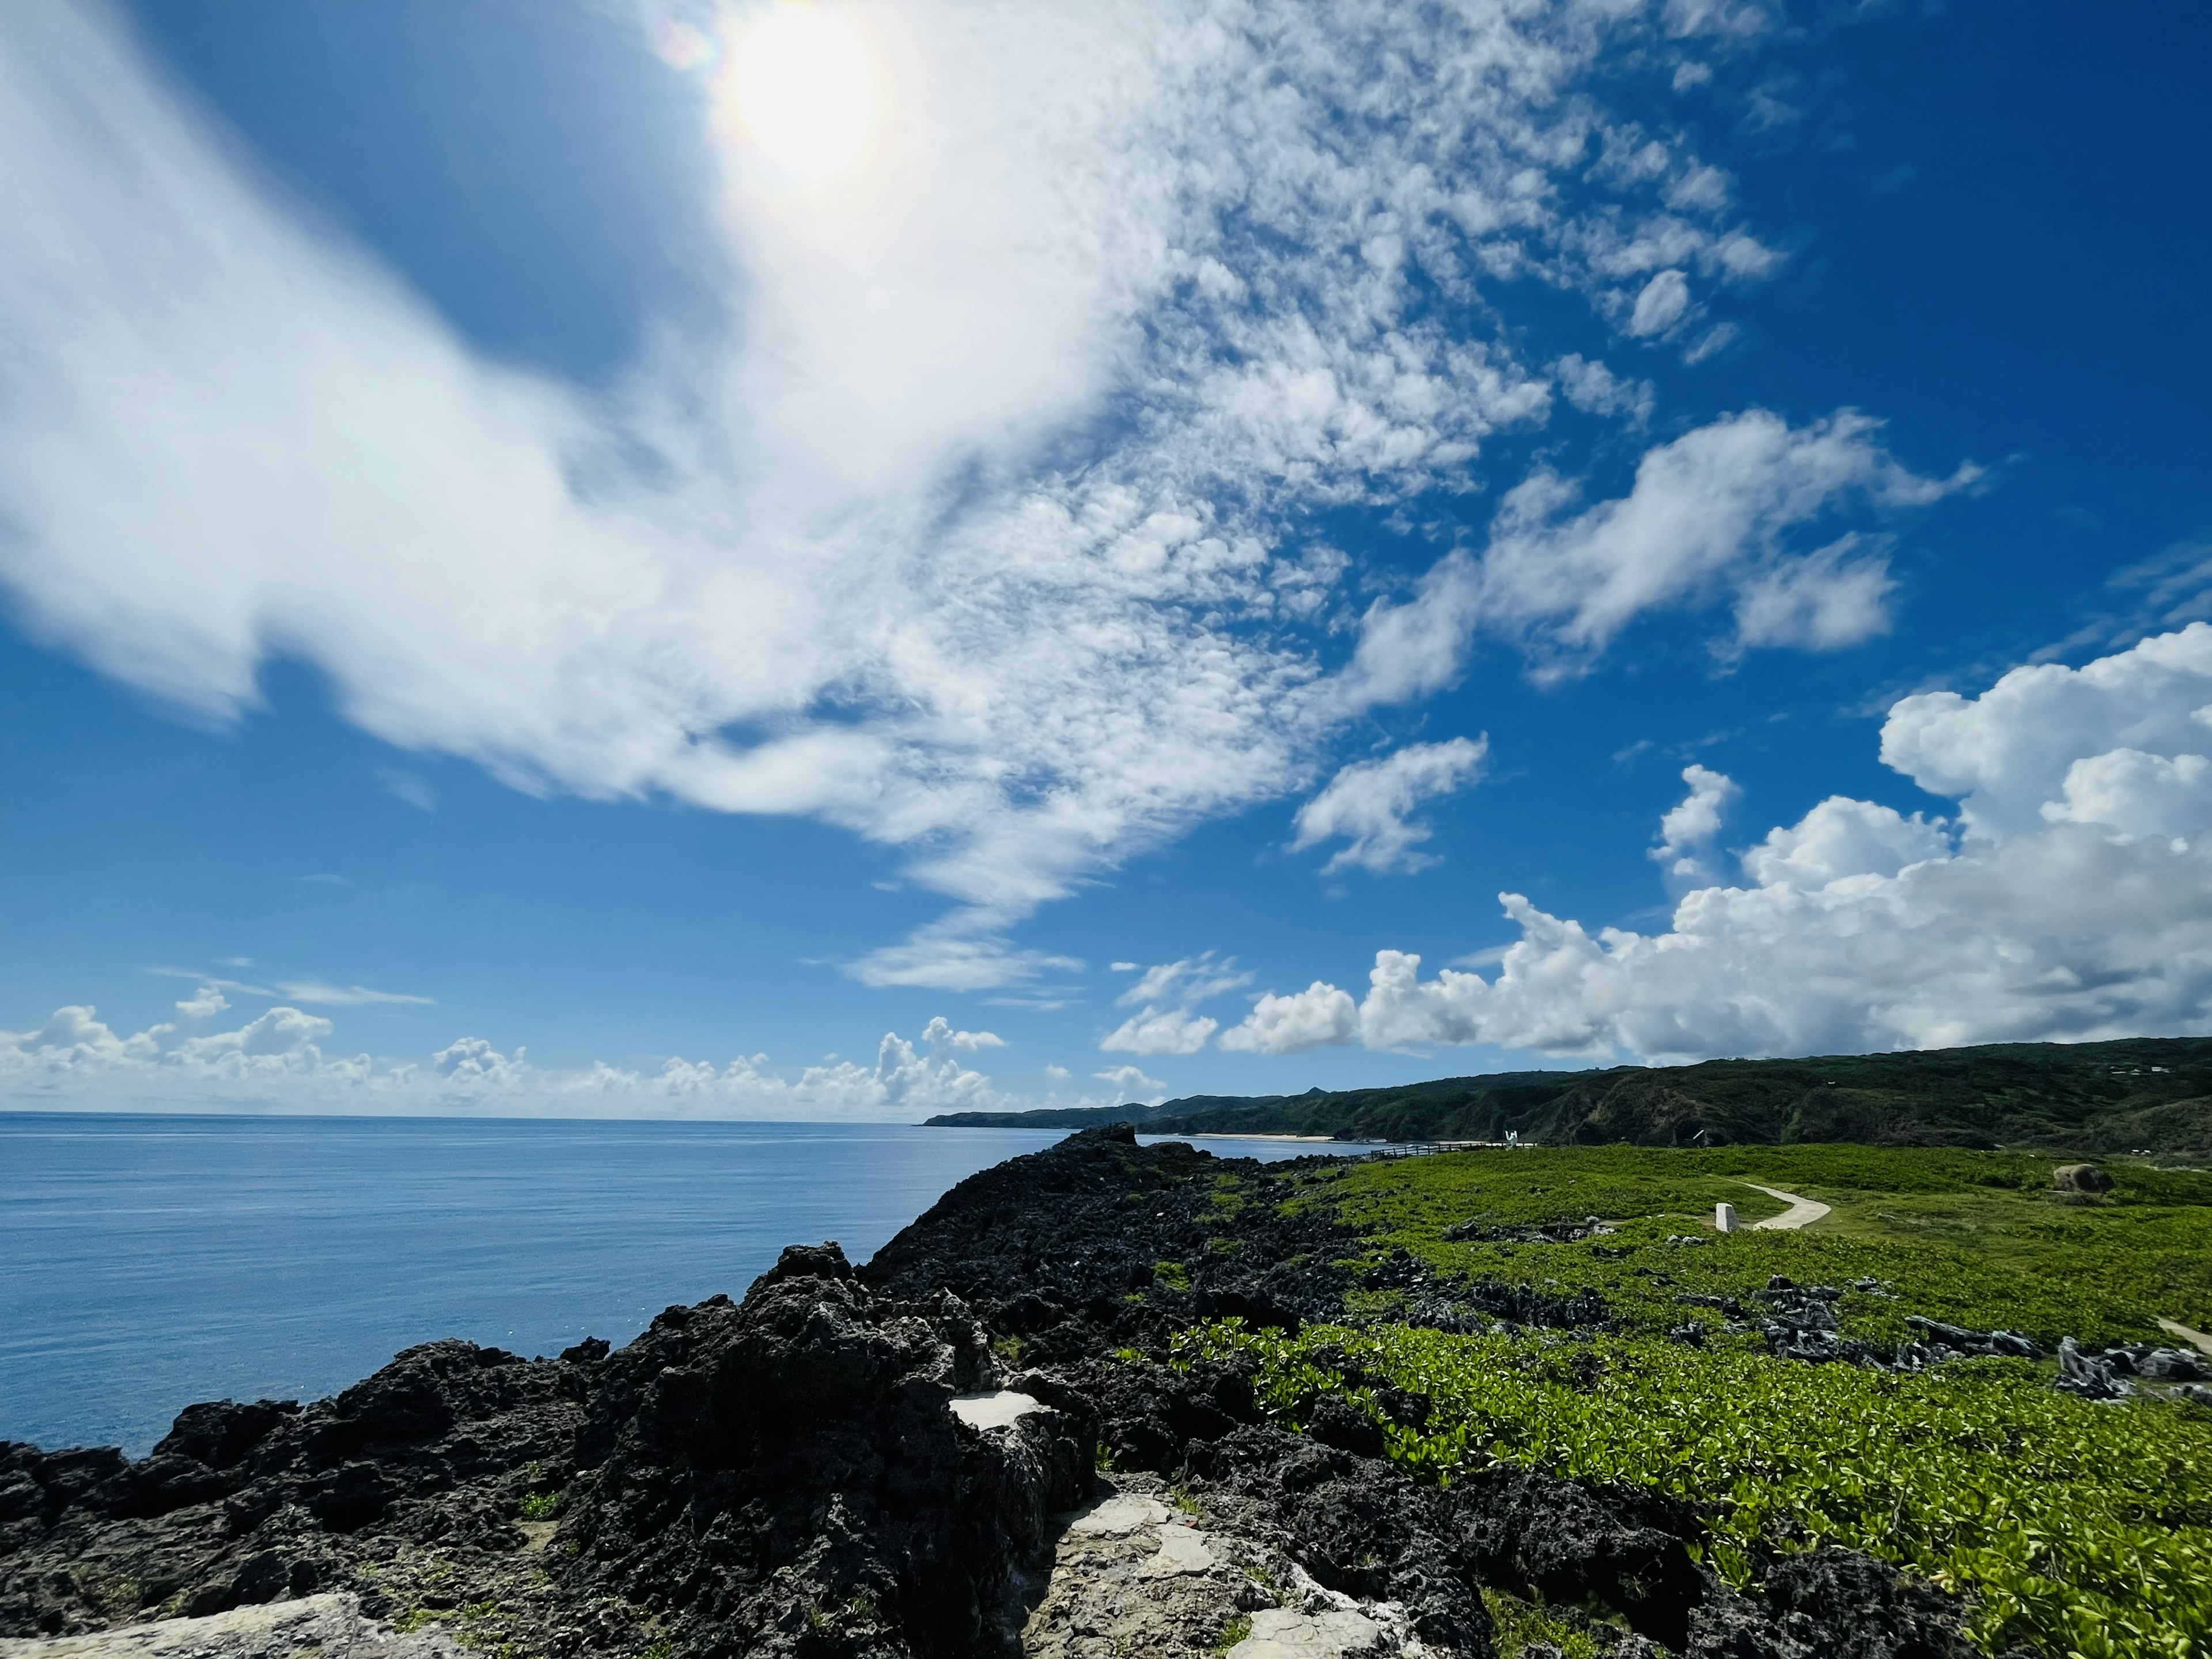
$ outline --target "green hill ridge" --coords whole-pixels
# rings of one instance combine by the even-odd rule
[[[1147,1133],[1316,1135],[1354,1141],[1503,1141],[1510,1133],[1539,1145],[1699,1146],[1844,1141],[1916,1146],[2040,1147],[2092,1153],[2212,1157],[2212,1036],[2061,1043],[1999,1044],[1936,1050],[1777,1060],[1720,1060],[1685,1066],[1504,1073],[1391,1086],[1285,1096],[1192,1096],[1158,1104],[997,1113],[962,1111],[927,1118],[932,1126],[1076,1128],[1099,1122],[1131,1121]]]

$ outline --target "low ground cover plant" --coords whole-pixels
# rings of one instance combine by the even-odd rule
[[[1879,1281],[1876,1292],[1850,1292],[1841,1306],[1844,1331],[1889,1348],[1910,1336],[1903,1320],[1911,1313],[1981,1328],[2016,1328],[2050,1347],[2067,1334],[2084,1342],[2160,1340],[2159,1318],[2212,1329],[2212,1175],[2115,1164],[2113,1193],[2088,1202],[2053,1190],[2051,1158],[1914,1148],[1802,1146],[1677,1151],[1623,1147],[1551,1148],[1456,1153],[1370,1164],[1302,1188],[1294,1202],[1327,1203],[1366,1237],[1376,1257],[1402,1249],[1452,1278],[1484,1278],[1605,1295],[1623,1328],[1662,1334],[1685,1318],[1681,1295],[1744,1295],[1777,1272],[1808,1285]],[[1806,1232],[1716,1234],[1708,1226],[1717,1202],[1732,1202],[1748,1223],[1784,1209],[1753,1182],[1832,1203],[1832,1216]],[[1614,1234],[1561,1246],[1450,1239],[1453,1228],[1577,1223],[1593,1214],[1616,1226]],[[1693,1247],[1667,1243],[1686,1235],[1704,1241]]]
[[[2051,1362],[1973,1358],[1915,1375],[1773,1358],[1757,1328],[1755,1292],[1774,1276],[1842,1287],[1841,1328],[1887,1352],[1911,1337],[1907,1315],[2025,1333],[2039,1343],[2167,1340],[2160,1318],[2212,1328],[2212,1176],[2117,1164],[2112,1192],[2090,1199],[2054,1189],[2052,1158],[1948,1150],[1815,1146],[1680,1151],[1607,1146],[1475,1152],[1382,1162],[1292,1177],[1291,1203],[1326,1206],[1364,1237],[1364,1267],[1416,1263],[1419,1282],[1384,1271],[1352,1296],[1349,1322],[1286,1335],[1222,1321],[1185,1333],[1176,1358],[1237,1359],[1255,1367],[1265,1410],[1295,1429],[1326,1393],[1352,1401],[1382,1429],[1390,1457],[1440,1482],[1492,1460],[1528,1463],[1576,1478],[1653,1488],[1692,1502],[1706,1521],[1708,1560],[1731,1583],[1749,1582],[1776,1553],[1836,1542],[1898,1563],[1970,1598],[1974,1637],[1993,1653],[2019,1644],[2084,1659],[2179,1659],[2212,1653],[2212,1409],[2160,1397],[2096,1403],[2054,1391]],[[1401,1322],[1473,1279],[1603,1298],[1605,1329],[1455,1334]],[[1750,1182],[1820,1200],[1833,1212],[1808,1231],[1714,1234],[1707,1223],[1721,1200],[1754,1221],[1785,1207]],[[1580,1225],[1595,1215],[1607,1226],[1564,1243],[1530,1242],[1513,1230]],[[1426,1415],[1402,1422],[1385,1410],[1386,1388],[1426,1399]],[[1737,1297],[1748,1316],[1734,1322],[1692,1300]],[[1702,1346],[1667,1338],[1694,1318]]]
[[[1578,1479],[1654,1488],[1695,1504],[1710,1526],[1709,1558],[1725,1579],[1741,1585],[1771,1552],[1839,1543],[1911,1567],[1977,1601],[1972,1633],[1994,1652],[2023,1640],[2087,1659],[2179,1659],[2212,1650],[2212,1413],[2156,1400],[2097,1404],[2053,1392],[2039,1368],[2019,1360],[1974,1360],[1910,1376],[1843,1365],[1811,1366],[1743,1352],[1709,1352],[1641,1337],[1459,1336],[1397,1325],[1309,1328],[1293,1339],[1231,1321],[1193,1329],[1178,1344],[1179,1359],[1244,1358],[1257,1364],[1259,1398],[1272,1418],[1295,1430],[1324,1394],[1351,1401],[1382,1430],[1390,1457],[1439,1481],[1491,1460],[1526,1462]],[[1419,1426],[1394,1421],[1374,1391],[1382,1385],[1426,1397],[1430,1413]]]

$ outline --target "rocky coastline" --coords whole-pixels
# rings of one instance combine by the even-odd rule
[[[1584,1620],[1599,1651],[1708,1659],[1964,1659],[1960,1604],[1869,1558],[1831,1547],[1765,1563],[1756,1595],[1732,1593],[1701,1563],[1698,1516],[1668,1500],[1499,1465],[1438,1487],[1385,1462],[1370,1419],[1316,1400],[1299,1435],[1264,1422],[1248,1374],[1164,1364],[1172,1332],[1207,1316],[1284,1328],[1343,1316],[1354,1241],[1322,1208],[1274,1202],[1283,1169],[1167,1144],[1146,1148],[1115,1124],[972,1176],[858,1267],[832,1244],[793,1247],[743,1296],[669,1309],[620,1351],[596,1340],[536,1360],[457,1340],[427,1343],[327,1401],[192,1405],[147,1459],[0,1442],[0,1654],[450,1654],[669,1659],[934,1659],[1229,1653],[1243,1659],[1395,1653],[1486,1657],[1496,1650],[1484,1586],[1536,1597]],[[128,1628],[134,1645],[85,1645],[88,1633]],[[1408,1394],[1391,1407],[1417,1422],[1426,1402]]]

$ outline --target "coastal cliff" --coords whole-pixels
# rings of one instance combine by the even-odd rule
[[[0,1443],[0,1636],[42,1638],[331,1595],[390,1632],[433,1632],[501,1656],[939,1656],[1187,1652],[1492,1654],[1489,1586],[1590,1613],[1593,1638],[1617,1654],[1901,1659],[1966,1655],[1957,1601],[1863,1555],[1827,1547],[1778,1560],[1751,1593],[1731,1591],[1705,1562],[1697,1515],[1667,1498],[1498,1464],[1438,1485],[1392,1463],[1371,1417],[1318,1398],[1295,1434],[1267,1420],[1248,1365],[1168,1363],[1173,1334],[1207,1317],[1283,1332],[1344,1316],[1358,1241],[1323,1206],[1279,1201],[1299,1168],[1214,1158],[1176,1143],[1141,1149],[1126,1124],[1097,1128],[968,1179],[857,1269],[834,1244],[793,1247],[744,1295],[667,1310],[621,1351],[593,1340],[538,1360],[459,1341],[430,1342],[328,1401],[191,1406],[149,1458]],[[1403,1394],[1389,1408],[1416,1423],[1425,1402]]]

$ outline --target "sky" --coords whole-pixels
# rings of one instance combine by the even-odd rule
[[[2212,1027],[2212,462],[2202,88],[2212,15],[2181,1],[2106,9],[1766,0],[1184,0],[1042,7],[981,0],[236,0],[222,7],[18,0],[0,25],[0,1106],[19,1109],[239,1109],[914,1119],[933,1111],[1356,1086],[1507,1069],[2203,1032]]]

